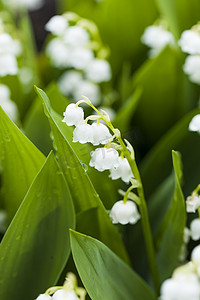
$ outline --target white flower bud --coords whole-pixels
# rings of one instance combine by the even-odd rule
[[[193,30],[187,30],[183,32],[179,41],[179,44],[183,52],[194,55],[195,54],[200,54],[200,34],[197,32]]]
[[[190,225],[191,233],[191,238],[195,241],[199,239],[200,239],[200,219],[198,218],[197,218],[193,220]]]
[[[197,246],[192,250],[191,257],[192,262],[196,265],[200,272],[200,269],[200,245]],[[200,274],[199,272],[199,277],[200,275]]]
[[[112,136],[109,131],[108,127],[103,124],[97,124],[95,121],[92,125],[93,133],[92,144],[96,146],[96,145],[103,144],[107,144],[111,138]]]
[[[194,213],[196,212],[196,208],[197,210],[200,206],[200,197],[197,195],[194,195],[187,197],[186,202],[186,210],[188,213],[192,213],[190,212]]]
[[[58,290],[53,294],[52,299],[53,300],[79,300],[79,299],[74,291],[72,290],[65,291],[64,289],[60,289]]]
[[[49,295],[45,294],[41,294],[35,299],[38,300],[50,300],[53,298]]]
[[[197,114],[197,115],[193,117],[189,125],[189,130],[192,131],[196,131],[200,133],[200,114]]]
[[[69,71],[68,71],[64,73],[63,73],[59,80],[58,85],[60,89],[60,90],[63,94],[67,96],[71,95],[78,89],[79,85],[82,81],[83,80],[82,77],[81,73],[73,70]],[[76,98],[79,99],[81,95],[80,96]]]
[[[118,160],[119,165],[118,166],[111,169],[110,172],[110,176],[113,180],[121,178],[124,182],[128,183],[131,180],[129,179],[134,177],[129,164],[127,159],[125,158],[119,157]]]
[[[172,34],[168,31],[164,29],[160,26],[156,26],[154,25],[146,28],[143,35],[142,34],[141,40],[144,44],[150,47],[154,51],[150,51],[150,56],[154,56],[158,54],[166,45],[173,45],[174,43],[174,38]]]
[[[66,123],[69,126],[73,126],[73,125],[77,126],[78,124],[84,120],[84,113],[82,108],[78,106],[77,108],[75,103],[74,105],[73,103],[68,105],[64,113],[63,112],[64,119],[62,121]]]
[[[198,84],[200,84],[200,56],[198,55],[191,55],[186,58],[185,63],[183,66],[183,68],[184,72],[188,75],[190,80],[195,83]]]
[[[71,28],[70,26],[64,36],[64,39],[66,43],[70,46],[75,47],[82,47],[86,45],[89,41],[90,40],[90,36],[88,32],[84,29],[78,26],[72,26]]]
[[[110,217],[112,218],[112,222],[115,224],[119,223],[124,225],[130,223],[130,224],[134,224],[140,219],[140,215],[137,208],[136,204],[132,201],[130,201],[128,200],[125,204],[122,199],[114,204],[110,212]]]
[[[118,166],[118,159],[119,155],[117,151],[115,149],[111,148],[107,149],[108,148],[98,148],[91,152],[91,159],[89,164],[90,166],[95,168],[99,171],[109,170],[115,166]]]
[[[68,26],[68,21],[62,16],[56,15],[51,18],[45,26],[45,29],[55,35],[59,35],[57,36],[63,35]]]
[[[87,67],[85,71],[86,72],[86,76],[88,79],[97,83],[98,83],[111,80],[111,69],[109,64],[106,60],[98,59],[93,59]]]
[[[100,87],[96,84],[91,82],[88,80],[84,80],[80,82],[76,88],[73,93],[74,99],[79,99],[83,96],[81,95],[87,95],[88,98],[92,100],[93,105],[97,105],[100,103],[101,97]]]
[[[93,138],[93,131],[92,126],[83,122],[84,123],[79,123],[75,129],[74,128],[73,137],[73,142],[78,142],[82,144],[89,142],[92,142]]]

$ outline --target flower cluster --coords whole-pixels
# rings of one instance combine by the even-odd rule
[[[134,177],[129,163],[122,150],[119,144],[114,142],[115,138],[119,142],[120,134],[119,130],[114,128],[107,113],[105,111],[99,112],[93,105],[88,98],[84,97],[84,100],[80,100],[75,104],[69,104],[64,113],[64,117],[63,121],[69,126],[75,126],[73,134],[73,142],[87,143],[91,143],[95,146],[104,145],[104,147],[99,147],[91,152],[91,159],[89,165],[101,172],[106,170],[110,170],[110,176],[113,180],[121,178],[127,185]],[[140,216],[138,212],[136,204],[132,201],[127,201],[127,197],[122,201],[116,202],[111,210],[110,215],[114,223],[118,223],[125,224],[129,223],[134,224],[139,220]],[[92,115],[84,119],[84,111],[78,104],[85,103],[91,106],[97,113],[97,115]],[[92,124],[88,124],[88,121],[92,121]],[[101,119],[105,124],[100,123]]]
[[[3,21],[4,20],[0,19],[0,77],[3,77],[7,75],[16,75],[18,72],[18,67],[17,58],[21,53],[22,49],[21,45],[19,41],[12,38],[11,35],[6,32],[3,25]]]
[[[141,38],[141,41],[146,45],[150,47],[151,49],[149,52],[149,56],[152,57],[154,57],[158,55],[166,46],[167,45],[173,46],[175,42],[172,33],[166,30],[164,25],[161,23],[157,25],[153,25],[146,28]]]
[[[17,106],[10,98],[10,91],[8,87],[6,85],[0,84],[0,105],[13,122],[16,122],[18,119],[18,110]]]
[[[191,299],[196,300],[200,300],[200,244],[193,249],[191,256],[191,261],[188,263],[176,269],[173,273],[172,278],[168,279],[164,281],[161,287],[161,295],[160,300],[189,300]]]
[[[46,30],[52,33],[54,36],[47,45],[46,50],[47,55],[50,59],[51,64],[55,67],[61,69],[68,69],[62,75],[59,80],[59,87],[62,93],[67,96],[70,96],[75,99],[80,98],[83,94],[87,94],[89,98],[94,100],[95,104],[99,104],[101,91],[98,83],[110,81],[111,77],[111,69],[109,64],[105,57],[106,51],[102,47],[99,41],[98,31],[95,25],[87,20],[81,19],[75,14],[68,13],[61,16],[53,16],[46,25]]]
[[[36,300],[85,300],[86,293],[85,289],[78,287],[76,278],[74,274],[72,273],[68,273],[65,281],[63,285],[64,286],[53,287],[48,289],[44,294],[40,294],[37,298]]]
[[[187,30],[183,32],[179,41],[179,44],[183,52],[190,54],[188,55],[186,59],[183,68],[184,72],[188,75],[190,80],[196,84],[200,84],[200,25],[198,24],[191,28],[191,30]]]
[[[44,0],[3,0],[4,4],[17,11],[18,10],[20,10],[26,8],[30,10],[36,10],[43,6],[44,2]]]

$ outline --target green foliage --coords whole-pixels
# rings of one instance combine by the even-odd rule
[[[92,300],[106,299],[111,300],[115,299],[118,300],[124,299],[125,300],[134,299],[141,300],[145,299],[152,300],[156,298],[152,291],[142,279],[129,267],[121,260],[107,247],[99,241],[85,235],[72,231],[71,232],[71,240],[72,252],[74,260],[80,276]]]
[[[15,298],[17,300],[25,298],[32,299],[50,286],[56,283],[64,267],[70,252],[69,237],[69,228],[74,228],[75,224],[74,210],[70,193],[62,172],[59,168],[52,153],[51,152],[44,165],[33,182],[3,239],[0,246],[0,271],[2,275],[0,283],[0,298],[3,300]]]

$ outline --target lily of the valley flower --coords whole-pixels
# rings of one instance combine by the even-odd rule
[[[68,22],[66,18],[62,16],[56,15],[51,18],[45,26],[45,29],[53,34],[58,35],[58,36],[63,35],[66,30],[68,27]]]
[[[199,32],[198,32],[194,30],[187,30],[183,32],[179,41],[179,44],[183,52],[185,52],[192,55],[199,54],[200,54],[200,36]]]
[[[82,144],[89,142],[92,142],[93,138],[93,130],[91,125],[87,124],[83,121],[84,122],[79,123],[75,129],[74,128],[73,137],[73,142],[78,142]]]
[[[99,171],[109,170],[115,166],[117,167],[119,165],[118,160],[119,155],[117,151],[115,149],[111,148],[98,148],[91,152],[91,159],[89,164],[90,166],[95,168]]]
[[[189,130],[192,131],[199,132],[200,134],[200,114],[197,114],[197,115],[193,117],[189,125]]]
[[[79,300],[79,299],[74,291],[72,290],[65,291],[64,289],[60,289],[58,290],[53,294],[52,299],[53,300]]]
[[[93,59],[87,67],[85,71],[86,71],[86,77],[90,80],[95,82],[98,83],[110,80],[112,75],[111,72],[110,64],[105,60],[99,59]]]
[[[137,208],[136,204],[132,201],[129,200],[125,202],[122,199],[114,204],[110,212],[110,216],[112,220],[113,223],[115,224],[119,223],[124,225],[130,223],[130,224],[134,224],[140,219],[140,215]]]
[[[191,237],[194,241],[195,239],[195,241],[200,239],[200,219],[198,218],[197,218],[193,220],[190,225],[191,235]]]
[[[196,211],[200,206],[200,197],[197,195],[192,195],[188,197],[187,196],[186,203],[186,211],[189,213],[195,213]]]
[[[63,112],[64,117],[63,122],[64,122],[69,126],[73,126],[73,125],[77,126],[78,124],[84,120],[84,113],[82,108],[81,107],[77,107],[75,103],[74,105],[73,103],[68,105],[64,113]]]
[[[125,158],[119,157],[118,160],[119,165],[117,167],[113,167],[110,171],[110,176],[113,180],[121,178],[124,182],[129,183],[130,179],[134,177],[129,164],[127,159]]]

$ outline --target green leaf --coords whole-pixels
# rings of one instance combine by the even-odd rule
[[[0,147],[0,157],[2,169],[2,193],[4,200],[6,209],[8,213],[9,221],[11,220],[18,208],[33,180],[36,175],[45,161],[45,157],[43,155],[27,138],[18,128],[8,117],[0,107],[0,138],[1,142]]]
[[[72,253],[74,261],[82,281],[88,293],[92,300],[106,299],[107,300],[130,300],[134,299],[141,300],[147,299],[152,300],[156,298],[152,291],[142,279],[129,267],[108,248],[102,243],[90,237],[71,230],[70,232]]]
[[[173,161],[175,176],[175,187],[173,200],[161,226],[160,231],[157,238],[157,244],[159,245],[159,249],[157,259],[160,272],[161,280],[163,280],[170,276],[172,272],[175,268],[177,266],[182,244],[183,244],[183,234],[186,222],[186,218],[185,201],[181,188],[180,182],[182,177],[181,160],[180,153],[173,151],[172,153],[173,157]]]
[[[51,286],[55,285],[65,265],[69,255],[70,249],[68,229],[75,227],[75,220],[73,207],[70,193],[68,187],[52,153],[51,153],[47,159],[43,167],[35,179],[24,199],[19,209],[5,235],[0,245],[0,270],[1,274],[0,287],[0,297],[2,300],[11,299],[21,300],[22,299],[34,299],[41,293]]]
[[[46,94],[40,89],[36,88],[37,93],[41,98],[44,104],[46,114],[49,120],[52,131],[52,135],[54,140],[54,146],[57,152],[58,161],[63,172],[66,180],[69,185],[70,191],[72,195],[73,200],[76,212],[77,213],[87,210],[94,207],[98,207],[98,214],[100,231],[99,238],[107,245],[116,253],[126,261],[128,261],[126,251],[120,236],[116,229],[112,223],[103,205],[90,180],[82,164],[75,153],[70,144],[63,134],[56,122],[55,114],[52,109],[48,98]]]

